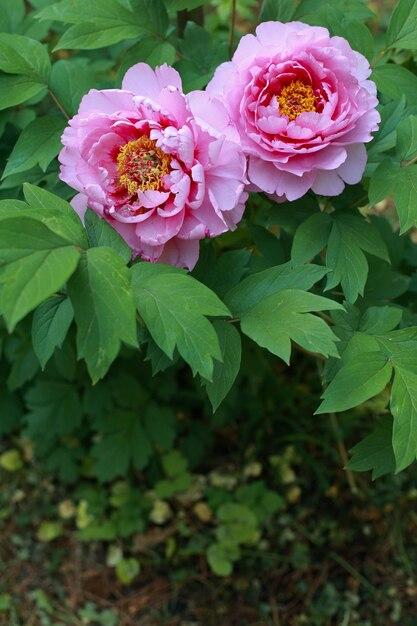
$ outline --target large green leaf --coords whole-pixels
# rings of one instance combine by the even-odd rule
[[[137,346],[135,307],[130,282],[129,272],[120,256],[111,248],[89,248],[68,285],[68,290],[73,307],[77,330],[77,347],[78,357],[85,359],[92,381],[96,382],[105,375],[119,351],[122,342],[132,346]]]
[[[74,115],[77,111],[82,97],[91,88],[95,86],[95,78],[91,68],[87,59],[77,57],[69,59],[62,59],[53,64],[50,79],[50,87],[58,100],[68,115]]]
[[[363,352],[357,358],[349,359],[347,363],[343,365],[323,394],[323,401],[315,413],[337,412],[347,410],[356,406],[375,396],[385,388],[391,378],[392,368],[387,356],[379,352]]]
[[[276,266],[251,275],[247,277],[229,291],[225,296],[225,301],[235,316],[239,316],[257,304],[263,299],[284,289],[296,289],[307,290],[324,277],[328,271],[326,268],[316,265],[311,265],[293,266],[290,262],[282,265]]]
[[[394,418],[393,435],[393,445],[396,464],[396,471],[400,471],[412,463],[417,458],[417,374],[402,367],[395,367],[395,373],[392,391],[390,408]],[[417,367],[417,356],[414,352],[412,356],[416,367]]]
[[[417,76],[407,69],[397,64],[391,63],[387,63],[376,67],[373,71],[372,78],[376,82],[378,89],[386,98],[398,101],[405,96],[408,105],[417,105]]]
[[[339,356],[335,344],[337,338],[324,320],[310,313],[313,312],[343,308],[339,303],[298,289],[286,289],[266,297],[241,316],[241,330],[259,344],[289,363],[291,351],[291,339],[303,348],[312,352],[317,352],[326,356]]]
[[[73,309],[70,301],[67,297],[56,295],[43,302],[35,311],[32,323],[32,341],[34,350],[41,364],[43,369],[56,348],[62,346],[73,318]]]
[[[42,83],[26,76],[18,75],[0,75],[0,111],[20,104],[36,96],[47,89],[43,83]]]
[[[387,34],[387,43],[389,47],[408,49],[417,49],[417,4],[416,0],[400,0],[392,13]]]
[[[24,183],[23,188],[25,199],[34,215],[38,219],[45,223],[48,227],[59,235],[66,238],[80,248],[88,248],[88,243],[86,233],[81,221],[78,215],[69,203],[61,198],[41,188],[29,183]]]
[[[28,423],[27,434],[37,440],[44,441],[50,440],[57,436],[61,436],[72,432],[80,425],[82,417],[82,409],[77,391],[73,385],[65,382],[39,380],[28,391],[25,398],[29,411],[26,417]]]
[[[351,449],[352,456],[346,468],[357,472],[372,471],[372,478],[374,480],[386,474],[393,473],[395,469],[395,459],[393,450],[392,439],[393,425],[392,418],[388,416],[380,419],[375,429],[364,439]]]
[[[93,468],[95,475],[104,482],[126,474],[131,463],[135,469],[142,470],[146,465],[150,457],[152,450],[149,439],[141,421],[136,412],[118,411],[109,422],[101,439],[93,446],[92,455],[95,461]]]
[[[363,295],[369,267],[364,251],[389,262],[388,250],[378,230],[371,224],[361,217],[344,213],[336,213],[333,219],[333,223],[327,246],[326,265],[331,271],[327,277],[326,290],[334,288],[340,283],[346,298],[351,303],[355,302],[359,295]]]
[[[377,168],[372,176],[369,189],[369,198],[371,203],[375,204],[389,196],[394,196],[402,233],[417,225],[417,165],[412,164],[404,167],[390,159],[385,159]]]
[[[21,35],[14,34],[0,33],[0,70],[7,73],[22,75],[36,82],[47,84],[51,67],[48,53],[45,47],[37,41]]]
[[[87,209],[84,220],[90,247],[107,247],[111,248],[117,253],[118,253],[126,264],[130,261],[132,255],[132,251],[122,238],[105,220],[101,218],[95,213],[91,209]]]
[[[229,392],[240,370],[241,358],[241,343],[240,334],[230,322],[219,320],[214,322],[214,324],[219,340],[222,357],[222,362],[216,361],[214,366],[212,382],[207,382],[206,389],[214,411],[216,411]]]
[[[132,267],[132,283],[138,310],[155,342],[172,360],[175,348],[196,373],[200,374],[211,381],[213,373],[213,359],[221,361],[222,357],[217,334],[206,316],[230,316],[229,310],[211,290],[181,270],[160,264],[140,263]]]
[[[10,331],[29,312],[46,299],[63,287],[76,268],[80,255],[79,251],[68,240],[61,237],[37,220],[26,217],[17,217],[0,220],[0,281],[2,285],[0,300],[0,308]]]
[[[20,172],[26,171],[38,164],[44,172],[54,157],[56,157],[61,147],[61,136],[67,121],[61,116],[55,116],[47,115],[45,116],[36,118],[23,129],[8,159],[2,178]]]

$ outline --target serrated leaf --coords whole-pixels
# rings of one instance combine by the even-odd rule
[[[92,380],[96,382],[105,375],[119,351],[122,342],[135,347],[137,344],[135,308],[128,270],[120,256],[110,248],[90,248],[81,260],[80,265],[68,284],[68,291],[74,310],[74,314],[77,327],[77,352],[79,358],[84,358]]]
[[[1,303],[0,308],[10,331],[14,328],[18,321],[42,302],[61,288],[71,276],[77,266],[80,255],[79,251],[65,239],[53,232],[39,221],[24,216],[0,220],[0,280],[2,287],[0,299]]]
[[[343,308],[339,303],[301,290],[291,289],[286,289],[266,297],[241,316],[241,330],[259,344],[289,363],[291,351],[291,340],[307,350],[313,352],[317,352],[326,356],[339,356],[335,344],[338,339],[324,320],[311,314],[313,312]]]
[[[217,335],[211,323],[207,320],[207,316],[230,316],[229,310],[212,291],[181,270],[160,264],[140,263],[132,267],[132,284],[138,310],[154,340],[161,349],[172,359],[175,348],[196,373],[200,373],[204,378],[211,380],[213,372],[213,359],[221,360],[221,353]]]
[[[111,480],[118,476],[125,476],[131,464],[137,470],[142,470],[146,465],[150,457],[152,449],[142,423],[137,414],[124,411],[118,411],[107,427],[102,439],[95,444],[92,449],[92,455],[95,461],[93,469],[96,476],[103,482]],[[108,463],[110,458],[112,462]]]
[[[377,168],[373,174],[370,183],[369,194],[370,202],[374,204],[389,196],[394,196],[395,203],[401,227],[401,233],[404,233],[412,227],[417,225],[417,165],[413,164],[403,167],[389,159],[385,159]]]
[[[327,274],[328,270],[322,266],[314,265],[293,266],[290,262],[285,264],[270,268],[247,277],[225,295],[225,302],[235,316],[239,316],[249,310],[263,299],[284,289],[296,289],[307,290],[320,280]]]
[[[372,479],[374,480],[386,474],[395,472],[395,459],[393,450],[392,439],[393,423],[391,417],[383,417],[379,421],[375,429],[366,437],[352,448],[350,452],[352,456],[347,465],[347,469],[357,472],[372,471]]]
[[[241,343],[240,334],[231,323],[219,320],[213,323],[219,339],[219,341],[222,357],[222,362],[216,361],[214,366],[212,382],[206,383],[206,390],[213,408],[214,413],[228,394],[235,381],[240,369],[241,359]]]
[[[363,352],[358,359],[351,359],[343,365],[322,395],[323,401],[317,410],[315,414],[344,411],[354,407],[377,395],[385,388],[391,378],[392,368],[387,356],[379,352]]]
[[[54,157],[56,157],[61,147],[61,136],[66,124],[65,119],[61,116],[54,116],[49,115],[41,117],[37,117],[23,129],[8,159],[2,178],[20,172],[26,171],[39,164],[42,170],[45,171]]]
[[[61,347],[64,341],[70,326],[73,319],[73,309],[70,300],[64,296],[54,296],[41,304],[35,311],[32,323],[32,341],[34,350],[40,362],[43,369],[57,347]]]
[[[342,213],[336,214],[332,219],[333,223],[327,246],[326,265],[331,271],[327,278],[326,290],[332,289],[340,283],[346,298],[351,303],[355,302],[359,295],[363,295],[368,273],[368,264],[364,251],[389,262],[388,250],[378,230],[370,223],[358,216]]]
[[[330,215],[323,213],[316,213],[300,224],[295,233],[292,246],[291,257],[295,264],[302,264],[312,260],[318,254],[323,250],[327,243],[333,223]]]
[[[28,391],[25,398],[29,411],[26,417],[28,423],[27,434],[35,439],[50,440],[57,436],[61,436],[73,432],[80,425],[82,417],[82,409],[79,397],[72,383],[51,381],[39,380]]]
[[[127,264],[130,260],[132,255],[132,251],[119,234],[103,219],[98,216],[95,212],[90,209],[87,209],[84,220],[90,247],[98,247],[102,246],[112,248],[123,260]]]

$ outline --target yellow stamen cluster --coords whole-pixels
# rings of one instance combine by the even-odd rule
[[[157,190],[161,190],[164,176],[170,172],[170,167],[171,157],[160,149],[156,147],[156,142],[142,135],[139,139],[130,141],[121,148],[117,156],[117,169],[119,177],[119,184],[126,189],[132,195],[140,191]]]
[[[283,116],[287,116],[290,121],[295,120],[302,112],[312,112],[316,111],[316,97],[311,86],[299,80],[295,80],[284,87],[276,97],[279,107],[279,111]]]

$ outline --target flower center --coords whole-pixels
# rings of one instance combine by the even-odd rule
[[[121,148],[117,156],[117,169],[119,176],[119,184],[125,188],[132,195],[139,191],[156,190],[161,190],[164,176],[170,172],[170,167],[171,157],[160,149],[156,147],[156,142],[142,135],[139,139],[130,141]]]
[[[316,111],[316,97],[311,86],[299,80],[295,80],[284,87],[276,97],[279,106],[279,110],[281,114],[288,117],[290,121],[295,120],[302,112],[312,112]]]

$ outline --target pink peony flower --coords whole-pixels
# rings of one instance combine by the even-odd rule
[[[345,183],[354,184],[361,180],[367,160],[364,143],[372,140],[371,132],[377,130],[380,117],[375,108],[378,104],[375,84],[368,79],[371,72],[368,61],[360,53],[353,51],[346,40],[340,37],[330,37],[327,29],[294,22],[285,24],[278,22],[267,22],[257,26],[256,35],[247,35],[242,38],[232,60],[219,66],[207,89],[211,95],[219,97],[225,104],[238,129],[242,145],[249,158],[248,175],[252,185],[279,199],[294,200],[301,197],[310,189],[321,195],[338,195],[343,191]]]
[[[80,192],[73,200],[73,205],[82,218],[87,206],[105,219],[119,232],[132,249],[134,255],[152,261],[158,260],[191,269],[197,261],[200,239],[219,235],[235,226],[241,219],[247,194],[244,190],[246,183],[246,161],[224,105],[206,93],[194,92],[185,97],[182,91],[181,77],[174,69],[165,65],[153,70],[147,64],[139,63],[128,70],[123,80],[122,90],[92,90],[83,98],[77,114],[70,121],[62,137],[64,147],[59,156],[61,164],[61,179]]]

